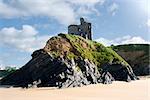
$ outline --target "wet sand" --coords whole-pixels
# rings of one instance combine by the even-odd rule
[[[13,88],[0,88],[0,100],[150,100],[150,78],[146,79],[143,79],[135,81],[129,82],[130,83],[124,82],[119,82],[117,81],[112,84],[106,85],[100,84],[92,85],[81,87],[73,88],[61,89],[43,88],[33,88],[29,89]]]

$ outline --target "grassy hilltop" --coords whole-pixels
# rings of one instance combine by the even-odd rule
[[[78,59],[79,57],[83,59],[88,59],[93,62],[99,67],[104,64],[109,62],[116,63],[125,63],[123,64],[128,65],[128,63],[114,51],[111,48],[107,47],[106,47],[100,43],[93,41],[85,39],[80,36],[67,34],[59,34],[58,36],[54,37],[53,37],[49,40],[44,48],[45,51],[50,53],[54,55],[55,57],[62,56],[66,55],[68,59],[75,58],[73,59]]]
[[[149,75],[150,73],[150,56],[149,52],[150,48],[150,44],[126,44],[128,45],[124,45],[112,46],[113,51],[114,50],[128,62],[131,66],[136,75]]]
[[[125,60],[114,51],[111,48],[103,46],[103,45],[94,41],[89,40],[85,39],[80,36],[73,35],[67,34],[60,34],[57,36],[53,37],[48,40],[44,48],[34,51],[32,55],[32,59],[28,62],[22,67],[16,71],[8,75],[2,79],[1,78],[0,84],[5,85],[9,85],[25,87],[29,87],[33,86],[42,87],[49,86],[62,88],[71,87],[79,87],[85,85],[101,83],[108,84],[112,83],[112,81],[116,80],[123,81],[127,81],[136,80],[137,78],[134,74],[131,67],[130,66]]]

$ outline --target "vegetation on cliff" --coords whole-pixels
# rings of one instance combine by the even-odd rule
[[[17,70],[16,67],[8,67],[10,66],[6,67],[4,68],[6,69],[0,70],[0,78],[2,78],[16,71]]]
[[[112,63],[123,63],[124,65],[128,65],[128,63],[114,51],[111,48],[107,47],[106,47],[100,43],[94,41],[88,40],[76,35],[64,34],[59,34],[58,36],[54,37],[53,37],[49,40],[47,42],[46,46],[44,48],[45,51],[50,53],[54,55],[56,57],[65,56],[69,59],[73,59],[72,58],[76,59],[80,58],[85,59],[87,59],[93,62],[100,68],[100,66],[104,64],[109,62]]]
[[[50,86],[62,88],[71,87],[79,87],[84,85],[101,83],[108,84],[115,80],[123,81],[127,81],[136,80],[137,78],[134,74],[131,67],[130,66],[127,62],[114,51],[110,48],[106,47],[101,44],[94,41],[89,40],[85,39],[80,36],[73,35],[67,34],[60,34],[57,36],[53,37],[48,40],[44,48],[39,50],[34,51],[32,55],[32,59],[22,67],[16,71],[12,73],[0,80],[0,84],[5,85],[9,85],[25,87],[36,86],[41,87],[46,86]]]
[[[110,47],[114,50],[128,62],[131,66],[133,70],[136,75],[149,75],[150,73],[150,56],[149,52],[150,48],[150,44],[128,44],[124,45],[112,46]]]

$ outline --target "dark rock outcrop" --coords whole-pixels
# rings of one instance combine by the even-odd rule
[[[102,83],[105,84],[111,84],[112,82],[113,80],[114,82],[114,79],[111,74],[107,71],[105,71],[102,73],[101,80],[102,78]]]
[[[40,80],[41,82],[38,84],[36,85],[41,86],[51,86],[63,88],[64,87],[73,87],[85,85],[90,84],[94,84],[98,83],[100,79],[100,75],[98,71],[96,66],[85,59],[86,60],[80,60],[80,65],[73,60],[75,59],[69,60],[67,60],[63,58],[59,58],[55,59],[52,55],[50,55],[42,50],[41,50],[34,52],[32,56],[34,57],[24,66],[14,73],[9,75],[1,80],[1,84],[18,86],[25,87],[26,87],[30,84],[34,84],[32,83]],[[77,62],[79,62],[78,60]]]
[[[135,75],[139,76],[150,75],[150,53],[149,55],[150,44],[128,44],[124,45],[112,46],[113,49],[128,62],[131,66]]]
[[[130,66],[113,51],[95,42],[89,41],[82,38],[75,36],[66,35],[68,36],[63,35],[62,37],[56,37],[49,40],[46,45],[44,49],[36,50],[38,51],[33,52],[32,57],[32,59],[25,65],[23,67],[12,73],[0,80],[0,84],[3,85],[7,85],[23,87],[56,87],[60,88],[75,87],[79,87],[84,85],[101,83],[108,84],[113,83],[111,82],[115,80],[124,81],[136,80],[137,78],[134,74]],[[73,41],[77,41],[78,40],[81,42],[77,43]],[[93,62],[94,60],[97,64],[97,65]],[[103,63],[105,64],[100,64]]]
[[[108,64],[102,68],[104,69],[104,70],[109,72],[115,80],[121,81],[125,81],[129,82],[129,81],[138,79],[134,74],[132,70],[129,66],[127,67],[126,65],[122,64]]]
[[[32,56],[33,58],[24,66],[15,72],[2,79],[1,82],[2,85],[10,85],[24,87],[28,87],[32,86],[37,85],[37,87],[48,87],[46,86],[63,88],[70,87],[79,87],[84,85],[101,83],[108,84],[113,83],[111,82],[115,80],[126,81],[131,80],[135,80],[136,78],[133,73],[126,69],[121,65],[113,65],[105,66],[102,73],[100,73],[95,65],[91,62],[90,62],[86,59],[82,60],[80,59],[76,61],[74,59],[70,60],[63,58],[55,58],[51,55],[47,53],[44,50],[40,49],[42,50],[35,51]],[[113,70],[112,71],[113,68],[111,67],[117,67],[117,69]]]

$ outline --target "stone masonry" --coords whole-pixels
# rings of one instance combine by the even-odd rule
[[[80,25],[69,25],[68,28],[68,34],[78,35],[81,36],[86,39],[92,40],[91,27],[91,23],[85,21],[84,18],[80,18]]]

